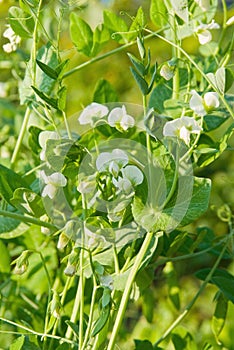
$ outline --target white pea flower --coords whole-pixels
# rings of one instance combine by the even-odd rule
[[[84,180],[79,177],[78,178],[79,183],[77,189],[80,193],[84,194],[93,193],[95,191],[96,187],[96,181],[95,176],[92,175],[84,179]]]
[[[46,159],[46,144],[48,139],[55,140],[61,139],[57,132],[51,131],[42,131],[39,135],[38,141],[40,146],[41,146],[42,150],[40,154],[40,159],[43,161],[47,160]]]
[[[219,24],[217,24],[213,19],[212,22],[208,24],[205,24],[200,22],[200,26],[199,24],[195,29],[195,33],[197,34],[199,42],[203,45],[211,41],[212,40],[212,36],[209,30],[218,29],[220,28]]]
[[[47,176],[44,171],[41,171],[40,174],[43,180],[46,185],[43,189],[42,193],[42,197],[46,197],[47,196],[52,199],[54,198],[59,187],[65,187],[67,183],[67,179],[65,177],[62,173],[56,172],[52,174]]]
[[[3,45],[3,50],[8,53],[10,53],[14,51],[16,51],[18,43],[19,44],[21,40],[21,38],[17,35],[16,35],[12,28],[8,25],[8,26],[4,33],[3,32],[3,37],[8,38],[10,42],[6,44]]]
[[[168,81],[173,78],[175,70],[175,67],[171,66],[167,63],[163,64],[163,65],[160,70],[160,74],[164,79]]]
[[[234,24],[234,16],[233,16],[229,18],[226,23],[227,26],[230,26]]]
[[[78,119],[80,124],[83,125],[89,124],[93,125],[95,122],[104,117],[108,114],[109,111],[107,107],[101,104],[94,102],[92,103],[86,107],[84,109],[80,115]]]
[[[113,177],[113,183],[117,189],[118,188],[121,191],[128,194],[133,191],[133,187],[138,185],[142,183],[144,178],[142,173],[136,166],[132,165],[127,166],[121,170],[123,178],[119,176],[117,180]]]
[[[167,122],[164,126],[163,131],[163,135],[166,137],[178,137],[183,140],[186,144],[187,145],[189,145],[190,141],[190,135],[193,134],[199,134],[203,130],[202,129],[198,124],[195,119],[191,117],[183,116],[183,117]]]
[[[106,152],[100,153],[96,160],[96,165],[97,169],[99,172],[104,171],[108,171],[113,174],[111,175],[117,176],[118,173],[120,169],[128,163],[128,156],[125,152],[120,149],[115,149],[111,152]]]
[[[140,169],[137,167],[133,165],[129,165],[127,166],[121,170],[123,177],[124,178],[129,180],[133,186],[136,186],[142,183],[144,178],[144,177]]]
[[[190,107],[197,115],[202,116],[206,115],[206,114],[214,109],[219,107],[219,101],[218,94],[215,92],[206,92],[203,98],[194,90],[191,91],[192,96],[190,100]]]
[[[127,114],[127,112],[125,106],[123,105],[121,109],[121,107],[117,107],[113,109],[110,113],[108,117],[108,122],[111,127],[115,127],[120,131],[125,131],[129,128],[130,128],[134,127],[135,123],[135,121],[133,117]]]
[[[132,192],[133,188],[132,184],[130,180],[126,178],[118,177],[118,179],[113,178],[113,180],[112,180],[115,187],[120,191],[125,193],[126,194],[130,194],[128,193]]]
[[[209,11],[210,9],[210,0],[195,0],[195,1],[200,7],[203,11]]]

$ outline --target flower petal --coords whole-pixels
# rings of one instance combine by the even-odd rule
[[[190,108],[198,115],[200,116],[204,116],[206,113],[205,109],[203,105],[203,100],[201,96],[194,90],[191,91],[192,96],[189,103],[190,104]]]
[[[55,187],[55,186],[51,184],[47,184],[44,188],[42,192],[42,197],[46,197],[47,196],[52,199],[54,198],[57,191],[57,187]]]
[[[123,115],[123,109],[119,107],[117,107],[113,109],[110,113],[108,117],[108,122],[111,127],[115,127],[118,122],[119,124],[121,120]]]
[[[208,92],[204,95],[204,99],[205,105],[208,109],[209,110],[213,110],[211,109],[217,108],[219,107],[219,103],[218,94],[215,92]]]
[[[50,184],[54,185],[52,186],[61,187],[65,187],[67,183],[67,180],[64,175],[58,172],[56,172],[48,176],[49,185]]]
[[[133,165],[129,165],[122,169],[122,171],[123,177],[129,179],[133,186],[138,185],[142,183],[144,178],[143,174],[139,168]]]
[[[84,108],[78,119],[80,124],[82,125],[91,124],[96,120],[94,119],[100,119],[107,115],[109,111],[107,107],[101,104],[94,102]]]
[[[179,131],[182,126],[181,123],[181,118],[166,122],[163,129],[163,135],[166,137],[173,137],[178,136]]]
[[[184,140],[185,144],[188,145],[189,145],[190,139],[190,133],[188,129],[184,126],[181,126],[183,127],[180,130],[180,139]]]
[[[45,149],[46,147],[46,143],[48,139],[52,139],[55,140],[60,138],[60,137],[57,132],[51,131],[44,131],[40,132],[38,140],[39,144],[41,147],[41,148]]]
[[[203,45],[211,41],[212,40],[212,36],[210,32],[207,30],[202,30],[202,31],[197,33],[198,37],[198,39],[201,45]]]

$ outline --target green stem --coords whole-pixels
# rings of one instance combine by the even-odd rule
[[[84,321],[83,323],[84,309],[84,293],[85,283],[83,267],[84,255],[84,249],[81,249],[80,254],[80,306],[79,325],[79,349],[82,349],[83,343],[83,329]]]
[[[51,338],[64,342],[74,345],[75,343],[73,341],[69,340],[68,339],[53,335],[37,332],[27,327],[17,323],[9,320],[2,317],[0,317],[0,321],[2,321],[12,325],[16,327],[24,330],[32,334],[36,335],[40,337],[44,337]]]
[[[83,345],[81,349],[81,350],[85,350],[90,336],[90,333],[92,325],[93,319],[94,311],[96,296],[98,288],[97,284],[96,286],[95,276],[93,279],[94,283],[94,287],[93,287],[91,303],[90,308],[89,315],[89,319],[85,335]]]
[[[115,244],[113,244],[114,259],[115,273],[118,274],[119,274],[120,270],[119,268],[119,264],[117,250]]]
[[[66,113],[64,111],[62,112],[65,126],[68,136],[69,139],[72,140],[72,136],[71,132],[67,119]]]
[[[83,63],[67,72],[63,75],[63,78],[65,78],[75,73],[92,64],[108,57],[124,50],[136,44],[136,39],[135,41],[128,43],[101,55],[94,58],[90,60]],[[146,36],[145,35],[144,40],[146,40],[151,38],[155,35],[154,34],[150,34]],[[166,28],[162,28],[164,29],[161,29],[157,32],[160,32]]]
[[[0,216],[2,216],[12,218],[16,220],[18,220],[22,222],[34,224],[39,226],[46,227],[50,229],[55,230],[57,231],[58,229],[56,226],[50,223],[41,221],[41,220],[32,217],[21,215],[22,214],[17,214],[12,212],[0,210]]]
[[[71,316],[70,321],[74,323],[77,321],[77,317],[80,305],[81,286],[80,279],[79,277],[79,279],[78,286],[76,295],[75,297],[74,304]],[[69,325],[65,336],[67,339],[71,339],[73,332],[70,326]]]
[[[30,108],[28,107],[27,107],[23,121],[18,138],[12,155],[11,162],[12,167],[14,167],[16,160],[18,156],[18,154],[22,144],[24,136],[25,135],[28,123],[31,112]]]
[[[173,182],[169,192],[164,202],[161,207],[162,209],[168,204],[172,197],[175,191],[177,184],[179,168],[179,162],[180,164],[179,155],[179,147],[180,146],[176,145],[176,166],[174,175],[173,180]]]
[[[199,72],[207,82],[213,89],[216,93],[217,92],[224,105],[228,111],[231,117],[234,119],[234,112],[231,107],[225,99],[224,95],[220,93],[220,92],[212,82],[198,65],[189,55],[184,49],[166,38],[165,38],[156,32],[153,34],[160,39],[177,48],[192,64]],[[147,32],[153,33],[152,32],[146,29],[144,30]]]
[[[204,290],[206,286],[209,282],[223,257],[229,243],[229,239],[227,239],[226,243],[223,248],[219,256],[211,270],[202,284],[194,297],[186,307],[183,313],[178,316],[177,318],[154,345],[155,347],[161,343],[162,341],[166,339],[168,335],[172,332],[174,328],[178,326],[178,325],[187,315],[201,294]]]
[[[138,272],[146,253],[148,248],[150,244],[154,233],[152,232],[148,232],[145,238],[140,250],[137,255],[136,259],[127,280],[126,284],[119,307],[114,326],[111,335],[107,349],[108,350],[113,350],[115,346],[115,341],[122,323],[127,306],[129,299],[133,283],[135,279],[137,272]]]

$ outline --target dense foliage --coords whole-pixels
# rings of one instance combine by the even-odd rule
[[[144,2],[137,10],[135,1],[126,9],[123,4],[120,12],[116,10],[117,4],[68,1],[21,0],[1,5],[8,13],[2,36],[0,99],[0,156],[0,348],[13,350],[126,349],[144,350],[171,349],[233,349],[231,335],[234,329],[232,323],[234,279],[233,262],[233,197],[232,134],[234,129],[233,64],[233,31],[234,19],[226,1],[208,0],[153,0]],[[219,195],[220,183],[217,179],[220,170],[224,178],[225,199]],[[222,169],[218,160],[223,157],[229,164]]]

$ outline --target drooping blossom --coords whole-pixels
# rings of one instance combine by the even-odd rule
[[[128,114],[127,113],[126,108],[124,105],[121,107],[117,107],[112,110],[108,116],[108,122],[111,127],[115,127],[120,131],[125,131],[130,128],[134,127],[135,123],[135,121],[133,117]]]
[[[9,41],[9,43],[3,45],[3,50],[8,53],[10,53],[14,51],[16,51],[18,45],[21,41],[21,38],[17,35],[16,34],[10,26],[8,25],[6,30],[4,31],[3,36],[3,37],[8,39]]]
[[[199,134],[203,130],[202,129],[194,118],[186,116],[182,117],[171,121],[168,121],[164,126],[163,131],[163,135],[166,137],[177,137],[184,141],[187,146],[190,142],[190,138],[191,134]]]
[[[197,27],[195,27],[194,31],[198,37],[199,43],[203,45],[210,42],[212,39],[212,35],[210,31],[211,30],[220,28],[219,24],[212,20],[212,22],[208,24],[205,24],[201,22],[200,23]]]
[[[191,91],[192,96],[190,100],[190,107],[197,115],[202,116],[206,115],[208,113],[216,108],[220,107],[219,106],[219,101],[218,94],[215,92],[209,92],[205,93],[204,97],[202,97],[194,90]]]
[[[84,109],[80,115],[78,119],[80,124],[83,125],[89,124],[94,125],[96,121],[97,121],[104,117],[108,114],[109,111],[107,107],[101,104],[94,102],[92,103],[86,107]]]
[[[42,191],[42,197],[46,197],[47,196],[51,199],[53,199],[55,196],[57,192],[60,187],[65,187],[67,183],[67,179],[65,177],[62,173],[56,172],[50,175],[46,175],[44,171],[41,171],[40,174],[45,184],[45,186]]]

